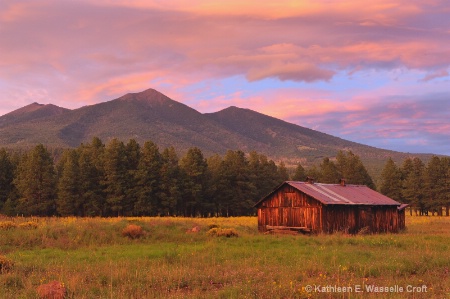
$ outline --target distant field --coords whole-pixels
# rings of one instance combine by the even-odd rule
[[[450,217],[407,217],[407,230],[399,234],[367,235],[350,236],[341,234],[304,236],[278,235],[264,235],[257,232],[257,221],[255,217],[239,217],[235,218],[110,218],[10,218],[0,219],[0,298],[37,298],[37,286],[56,280],[62,282],[69,292],[67,298],[440,298],[450,298]],[[143,235],[137,239],[131,239],[121,234],[130,223],[143,228]],[[237,233],[238,237],[219,237],[207,232],[213,227],[215,232]]]

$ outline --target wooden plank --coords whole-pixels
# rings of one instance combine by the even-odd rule
[[[297,227],[279,226],[274,226],[266,225],[266,228],[267,232],[278,231],[278,232],[283,231],[287,231],[285,232],[291,231],[306,233],[310,234],[312,230],[310,228],[304,227]]]
[[[306,227],[296,227],[280,226],[274,226],[266,225],[266,228],[269,229],[281,229],[279,230],[286,229],[286,230],[293,229],[298,230],[309,229]]]

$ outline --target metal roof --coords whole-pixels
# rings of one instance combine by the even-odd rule
[[[404,210],[405,208],[411,206],[408,204],[401,204],[397,209],[400,211]]]
[[[400,203],[390,198],[375,191],[364,185],[348,185],[332,184],[310,183],[294,181],[286,181],[271,193],[259,201],[255,206],[266,200],[268,197],[285,184],[287,184],[304,193],[326,205],[385,205],[400,206]]]

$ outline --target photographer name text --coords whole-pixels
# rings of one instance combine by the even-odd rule
[[[308,285],[304,287],[306,292],[325,293],[360,293],[364,292],[369,293],[424,293],[428,292],[428,287],[425,285],[416,285],[418,286],[410,285],[403,286],[397,285],[390,286],[368,285],[339,286],[337,285]]]

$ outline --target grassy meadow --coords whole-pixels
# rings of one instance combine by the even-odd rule
[[[219,218],[56,218],[0,218],[0,298],[38,298],[37,289],[39,285],[56,280],[64,284],[67,291],[67,298],[450,298],[450,217],[406,217],[407,230],[399,234],[357,235],[353,236],[343,234],[303,236],[279,235],[265,235],[257,232],[257,217]],[[130,225],[140,226],[142,230],[133,239],[124,235],[124,229]],[[393,287],[389,292],[368,292],[367,287]],[[220,232],[232,232],[239,235],[231,237],[220,236]],[[354,288],[350,291],[341,292],[331,287]]]

